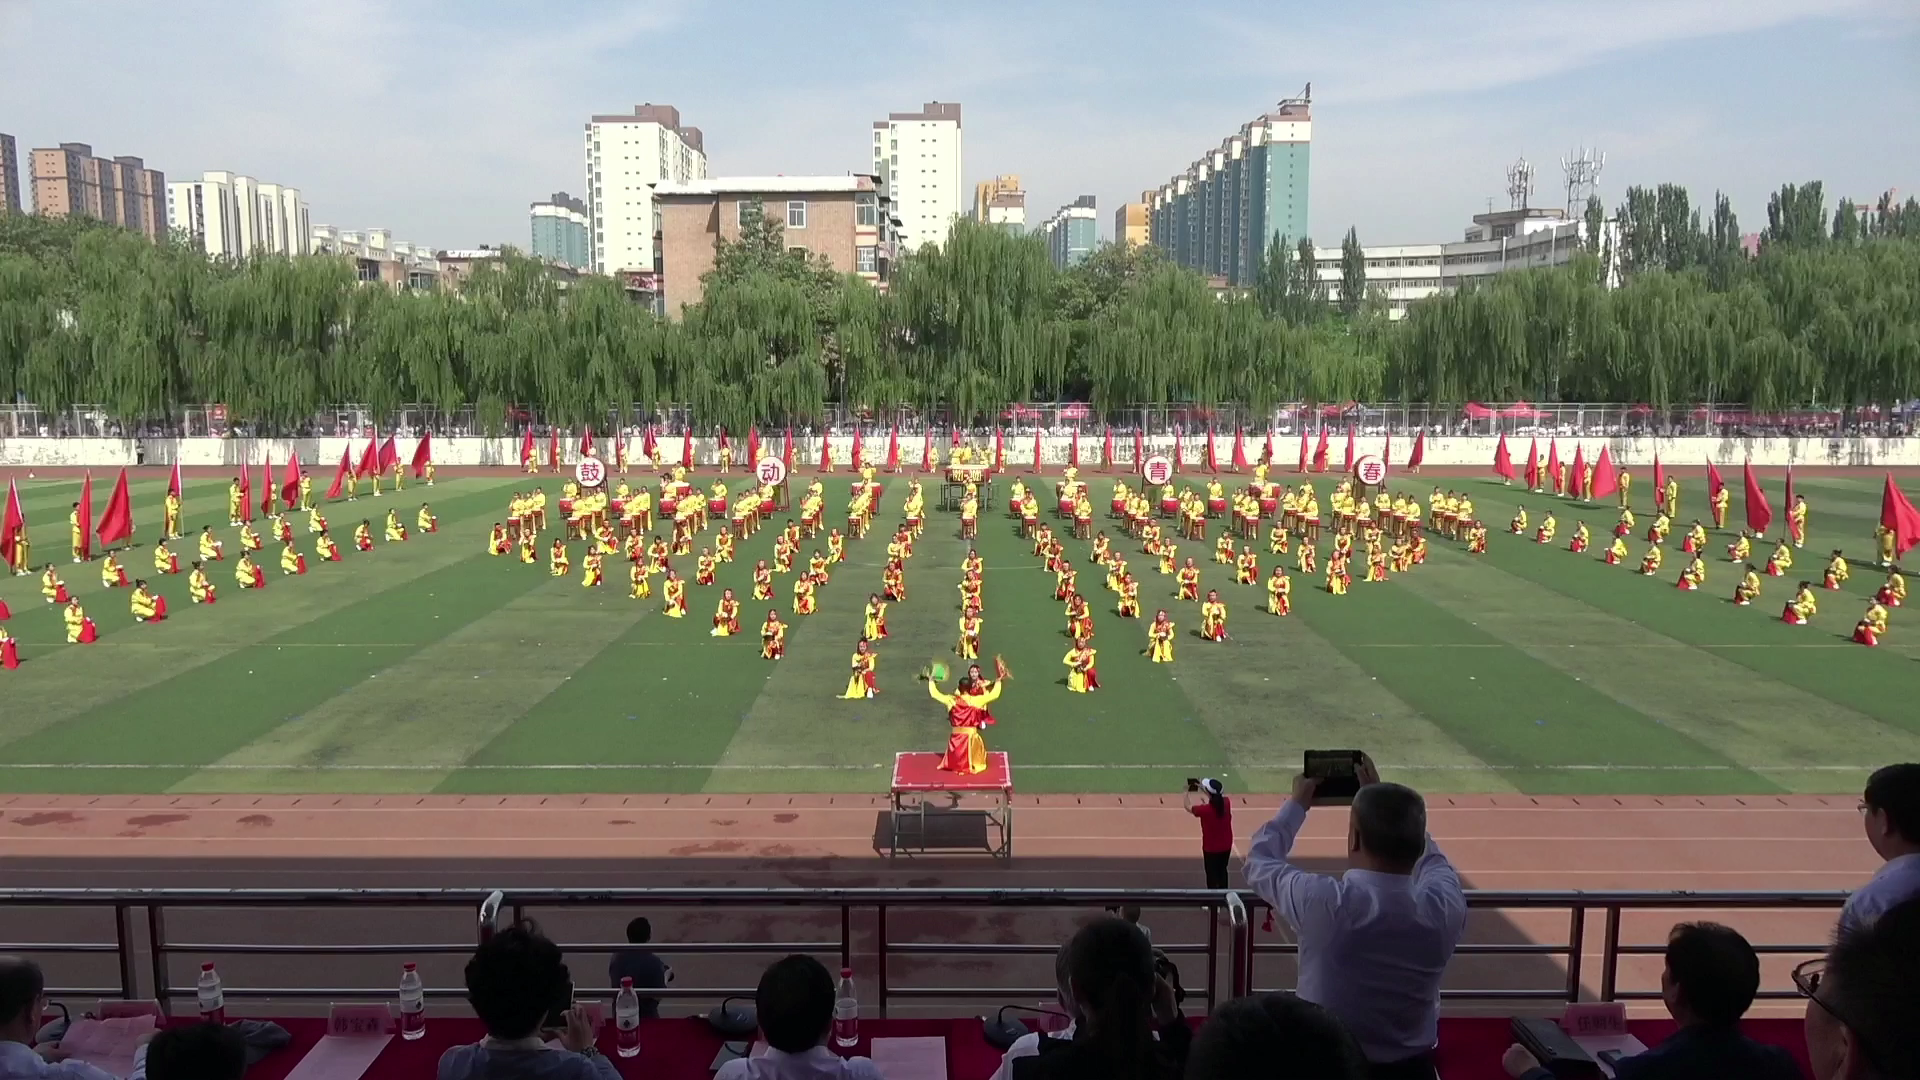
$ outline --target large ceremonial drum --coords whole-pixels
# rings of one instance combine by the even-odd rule
[[[1211,514],[1220,514],[1225,512],[1227,508],[1227,500],[1223,497],[1218,498],[1210,498],[1208,501],[1208,509]]]
[[[719,497],[710,497],[708,500],[708,510],[711,515],[724,515],[727,509],[728,503],[727,499]]]
[[[1180,507],[1179,500],[1175,497],[1163,497],[1160,501],[1160,507],[1161,513],[1169,515],[1178,514]]]
[[[663,494],[660,503],[662,517],[670,518],[675,514],[679,501],[677,497],[667,494]]]

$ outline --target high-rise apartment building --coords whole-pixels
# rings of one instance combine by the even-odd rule
[[[209,256],[242,259],[262,254],[292,256],[312,253],[310,212],[298,189],[278,184],[259,182],[253,177],[226,171],[207,171],[197,181],[177,181],[167,186],[167,220],[171,228],[182,231]]]
[[[14,137],[0,132],[0,215],[22,213],[16,143]]]
[[[1113,242],[1117,244],[1130,247],[1148,245],[1151,241],[1149,201],[1154,193],[1149,191],[1142,193],[1142,201],[1125,203],[1115,211]]]
[[[1235,286],[1251,285],[1263,254],[1274,236],[1291,245],[1308,235],[1308,201],[1311,136],[1310,93],[1282,101],[1272,110],[1249,122],[1164,185],[1149,200],[1151,241],[1166,250],[1174,261]]]
[[[1026,232],[1026,196],[1018,175],[1002,174],[976,185],[972,219],[981,223],[995,226],[1018,234]]]
[[[1051,260],[1058,267],[1068,267],[1085,261],[1097,247],[1098,235],[1096,203],[1094,195],[1083,195],[1053,213],[1037,230],[1046,240]]]
[[[576,269],[591,267],[591,220],[588,205],[564,192],[555,192],[549,200],[530,204],[531,240],[530,252],[534,257],[567,265]]]
[[[929,102],[917,113],[894,113],[872,125],[874,173],[881,178],[882,193],[891,200],[900,219],[904,245],[910,248],[943,244],[953,224],[966,210],[962,183],[963,153],[960,103]],[[1024,197],[1020,213],[1024,219]]]
[[[146,168],[141,158],[126,156],[110,159],[96,157],[88,144],[64,143],[55,148],[35,148],[30,152],[35,212],[50,217],[82,216],[143,233],[151,240],[159,240],[166,228],[166,181],[162,172]]]
[[[590,257],[592,269],[600,274],[637,276],[640,291],[651,292],[659,261],[656,239],[660,227],[652,195],[654,186],[661,183],[685,184],[706,178],[708,165],[699,128],[683,127],[676,107],[646,103],[635,107],[632,114],[594,115],[585,126],[585,156],[590,226]]]

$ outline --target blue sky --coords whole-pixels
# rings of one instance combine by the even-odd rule
[[[1311,228],[1317,241],[1334,244],[1352,223],[1367,244],[1455,240],[1471,215],[1503,195],[1505,166],[1523,154],[1538,167],[1536,205],[1559,202],[1559,157],[1584,142],[1608,153],[1600,189],[1610,208],[1630,183],[1683,182],[1702,200],[1724,188],[1749,232],[1763,225],[1766,193],[1783,181],[1826,180],[1831,199],[1920,188],[1920,0],[1530,0],[1522,4],[1456,0],[1354,4],[1188,0],[1184,2],[777,4],[758,0],[509,3],[490,0],[168,2],[0,0],[0,128],[27,147],[82,140],[104,155],[137,154],[175,179],[224,168],[304,189],[316,223],[392,229],[397,237],[448,248],[527,240],[526,204],[558,189],[581,193],[579,134],[588,115],[666,101],[704,131],[713,173],[839,173],[867,167],[871,120],[933,100],[963,102],[967,185],[1002,171],[1023,176],[1032,223],[1083,192],[1098,196],[1103,236],[1115,206],[1164,181],[1279,98],[1314,84]]]

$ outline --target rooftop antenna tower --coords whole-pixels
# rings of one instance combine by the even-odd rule
[[[1566,194],[1566,213],[1570,218],[1580,212],[1589,197],[1597,192],[1598,180],[1605,163],[1605,154],[1597,149],[1582,146],[1570,155],[1561,158]]]
[[[1534,167],[1523,157],[1509,167],[1506,174],[1508,182],[1507,190],[1510,200],[1510,207],[1514,209],[1524,209],[1528,206],[1533,187]]]

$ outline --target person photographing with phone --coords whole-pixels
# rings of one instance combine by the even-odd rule
[[[1219,780],[1214,778],[1197,779],[1189,777],[1186,781],[1185,809],[1200,821],[1203,862],[1207,888],[1221,890],[1229,888],[1228,867],[1233,845],[1233,834],[1230,803]]]
[[[1463,933],[1467,907],[1458,875],[1428,835],[1425,801],[1409,787],[1381,782],[1372,760],[1358,751],[1308,752],[1304,773],[1295,780],[1290,799],[1255,834],[1243,868],[1248,884],[1291,926],[1299,944],[1298,996],[1333,1011],[1360,1043],[1374,1080],[1433,1080],[1441,977]],[[1294,843],[1322,789],[1326,798],[1341,790],[1352,792],[1347,833],[1348,869],[1339,877],[1311,873],[1290,860]]]

